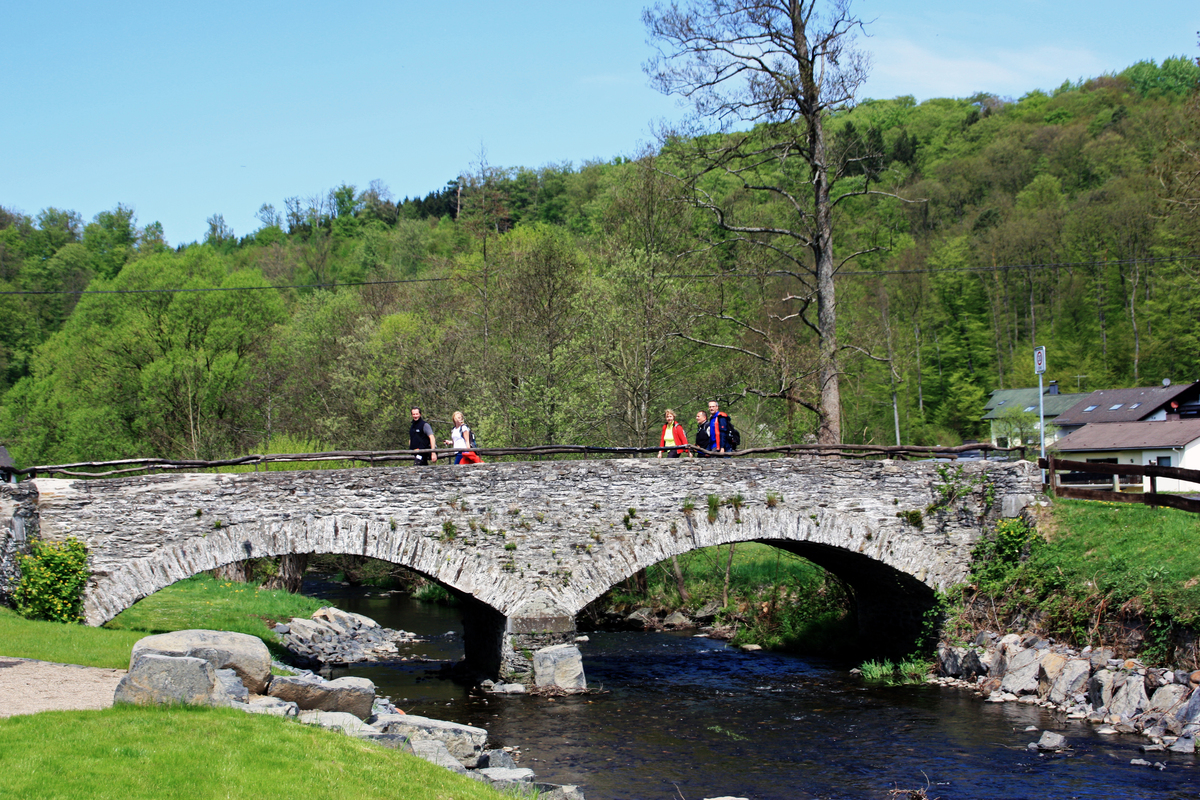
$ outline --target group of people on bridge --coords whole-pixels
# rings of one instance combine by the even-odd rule
[[[678,458],[685,455],[694,457],[699,449],[701,457],[713,457],[717,454],[731,452],[737,448],[740,438],[728,415],[720,410],[718,401],[708,401],[708,412],[701,410],[696,413],[697,430],[693,447],[689,448],[688,438],[682,424],[678,422],[674,411],[668,407],[665,412],[665,420],[660,437],[658,457]],[[432,424],[424,418],[420,407],[412,407],[409,434],[409,450],[424,451],[415,455],[415,462],[419,467],[437,462],[437,443]],[[481,458],[475,451],[477,446],[473,432],[466,423],[463,412],[456,410],[452,415],[451,438],[442,442],[452,447],[454,465],[481,463]]]

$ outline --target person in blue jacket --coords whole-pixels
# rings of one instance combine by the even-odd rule
[[[708,437],[708,449],[713,452],[729,452],[733,450],[729,435],[730,421],[727,414],[719,410],[719,405],[717,401],[708,401],[709,410],[707,423],[705,427]]]

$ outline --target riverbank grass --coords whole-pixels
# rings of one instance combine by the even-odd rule
[[[309,616],[324,604],[315,599],[278,590],[262,590],[250,585],[217,580],[207,575],[199,575],[178,582],[137,603],[100,628],[74,624],[27,620],[8,609],[0,608],[0,655],[96,667],[127,669],[133,644],[147,635],[186,629],[205,629],[235,631],[259,637],[278,655],[277,637],[267,622]]]
[[[51,712],[0,719],[0,797],[36,799],[72,797],[154,800],[166,797],[185,797],[198,800],[235,797],[262,800],[358,800],[362,798],[421,798],[425,800],[494,800],[505,796],[478,782],[416,758],[316,726],[229,709],[120,706],[100,711]]]
[[[1200,516],[1170,508],[1156,508],[1133,504],[1058,499],[1031,530],[1016,520],[1004,520],[974,554],[970,583],[963,588],[962,604],[950,632],[966,638],[976,629],[1036,629],[1041,633],[1078,646],[1118,645],[1138,651],[1144,659],[1157,663],[1171,663],[1177,643],[1200,625]]]

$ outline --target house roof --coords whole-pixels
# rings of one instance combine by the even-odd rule
[[[1189,394],[1194,395],[1200,384],[1180,384],[1180,385],[1101,390],[1096,391],[1079,400],[1074,406],[1058,416],[1055,423],[1060,426],[1081,425],[1100,423],[1130,422],[1144,419],[1157,411],[1170,402]]]
[[[985,407],[988,411],[981,419],[986,420],[998,419],[1012,408],[1020,412],[1032,407],[1033,412],[1037,412],[1039,390],[1035,388],[1024,388],[1022,389],[996,390],[991,393],[991,397]],[[1042,394],[1042,403],[1046,418],[1053,418],[1074,406],[1085,394]]]
[[[1056,442],[1053,447],[1060,452],[1154,449],[1181,447],[1200,439],[1200,419],[1164,421],[1103,423],[1086,425]]]

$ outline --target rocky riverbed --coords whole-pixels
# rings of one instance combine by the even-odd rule
[[[1068,723],[1096,725],[1098,734],[1140,733],[1148,739],[1142,750],[1149,753],[1165,750],[1186,754],[1195,753],[1195,737],[1200,728],[1200,672],[1148,667],[1136,659],[1118,659],[1110,648],[1086,648],[1079,651],[1032,634],[1000,634],[981,631],[969,647],[944,643],[938,648],[937,673],[931,682],[971,689],[986,702],[1034,704],[1059,713]],[[1069,727],[1063,739],[1041,749],[1062,749],[1070,746]]]

